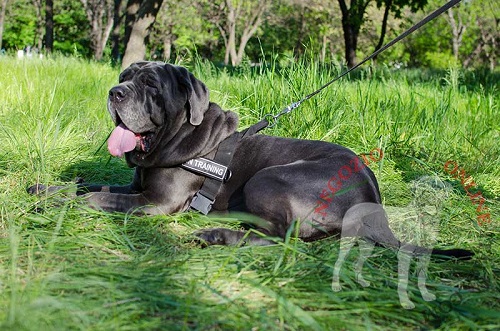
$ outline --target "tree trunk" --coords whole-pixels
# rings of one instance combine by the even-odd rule
[[[0,50],[2,49],[3,33],[5,16],[7,4],[7,0],[2,0],[1,2],[0,21]]]
[[[237,56],[235,60],[236,64],[241,64],[244,55],[244,51],[248,42],[252,36],[256,33],[258,28],[262,22],[262,17],[267,5],[267,1],[259,1],[258,5],[252,12],[251,19],[245,22],[245,26],[242,35],[240,39],[240,44],[239,44]]]
[[[111,36],[111,44],[112,49],[111,51],[112,63],[115,64],[119,62],[120,56],[120,28],[122,20],[121,12],[122,4],[122,0],[114,0],[113,19],[113,26]]]
[[[381,31],[380,37],[378,43],[375,48],[375,51],[379,50],[383,45],[384,47],[384,41],[387,30],[387,26],[389,15],[392,5],[392,0],[388,0],[385,8],[382,22]],[[372,60],[376,61],[377,56],[375,56]]]
[[[232,4],[230,0],[226,0],[226,5],[228,9],[227,20],[227,26],[228,38],[227,49],[225,55],[225,65],[228,65],[229,61],[231,61],[231,65],[236,66],[235,60],[237,55],[236,54],[236,11]]]
[[[344,34],[345,52],[345,57],[348,67],[350,68],[354,67],[357,63],[357,54],[356,56],[358,34],[353,26],[347,21],[342,19],[342,25]]]
[[[125,53],[123,58],[122,67],[124,69],[134,62],[144,60],[146,53],[146,38],[148,37],[151,27],[154,23],[158,12],[162,4],[163,0],[144,0],[137,12],[136,18],[132,25],[129,38],[126,46]]]
[[[94,53],[94,60],[100,61],[103,55],[105,46],[109,38],[109,36],[113,27],[114,13],[114,1],[108,0],[81,0],[85,10],[85,12],[91,28],[90,38],[91,43],[91,47]]]
[[[32,2],[35,8],[36,14],[36,32],[34,40],[34,44],[33,44],[36,49],[40,51],[42,49],[44,36],[44,26],[45,26],[43,14],[43,4],[42,0],[33,0]]]
[[[173,24],[169,24],[166,32],[163,38],[163,61],[168,62],[171,57],[172,53],[172,46],[175,39],[175,37],[173,34]]]
[[[53,0],[46,0],[45,13],[46,11],[45,26],[45,48],[47,53],[51,53],[53,50],[54,33],[53,28]]]
[[[482,51],[485,44],[481,37],[480,38],[475,48],[463,62],[462,64],[464,68],[468,68],[474,59],[477,58]]]
[[[141,5],[144,0],[128,0],[127,3],[126,13],[125,20],[125,31],[123,41],[123,46],[125,50],[129,39],[132,31],[132,28],[136,18]]]
[[[458,22],[455,19],[453,8],[450,8],[447,13],[448,13],[448,21],[452,29],[452,46],[454,58],[458,60],[459,56],[459,51],[462,41],[463,35],[467,27],[467,26],[463,24],[459,11],[457,14]]]
[[[295,59],[296,58],[300,58],[304,53],[304,42],[303,42],[306,25],[305,12],[306,9],[304,4],[300,4],[300,15],[299,30],[297,34],[297,40],[293,51]]]
[[[172,44],[172,39],[170,36],[163,39],[163,60],[168,63],[171,56]]]
[[[345,57],[348,67],[351,68],[357,64],[357,57],[356,55],[359,32],[363,21],[363,17],[367,6],[370,0],[363,1],[365,0],[351,0],[350,8],[347,7],[345,0],[338,0],[342,15],[342,26],[344,35],[345,51]]]

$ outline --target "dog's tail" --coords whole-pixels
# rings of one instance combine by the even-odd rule
[[[380,241],[375,244],[381,246],[388,248],[391,248],[408,252],[410,254],[417,255],[431,255],[437,258],[444,259],[451,258],[455,258],[463,260],[471,259],[475,254],[471,251],[464,249],[455,248],[451,249],[445,249],[429,248],[402,242],[398,242],[399,244],[397,245],[393,242],[386,242]]]
[[[474,255],[475,254],[471,251],[464,249],[432,249],[431,254],[438,257],[452,257],[465,260],[471,259]]]
[[[455,248],[451,249],[445,249],[429,248],[400,242],[399,247],[390,246],[392,248],[396,248],[396,249],[405,251],[411,254],[417,255],[431,255],[437,258],[445,259],[450,258],[455,258],[463,260],[471,259],[475,254],[471,251],[464,249]],[[382,243],[380,244],[385,247],[390,247]]]

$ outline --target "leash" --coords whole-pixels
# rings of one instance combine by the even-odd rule
[[[335,82],[361,66],[365,63],[392,46],[423,26],[442,14],[443,13],[460,2],[462,0],[451,0],[430,14],[407,30],[373,53],[351,68],[345,71],[335,78],[322,86],[318,89],[299,100],[289,105],[276,115],[270,114],[266,114],[259,124],[262,123],[267,122],[266,127],[272,128],[278,123],[278,119],[282,116],[289,113],[300,106],[305,101],[320,93],[323,90]]]

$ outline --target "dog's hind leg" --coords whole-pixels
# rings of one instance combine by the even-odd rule
[[[380,217],[384,217],[385,213],[380,205],[375,203],[361,203],[355,205],[348,210],[343,217],[339,256],[334,268],[332,283],[332,289],[335,291],[341,291],[341,286],[339,280],[340,271],[343,263],[354,243],[356,239],[359,244],[359,256],[355,268],[356,281],[365,288],[371,284],[362,277],[362,271],[364,263],[371,255],[375,244],[367,234],[371,232],[372,227],[372,223],[379,223],[372,218]]]
[[[425,301],[432,301],[436,299],[436,297],[434,294],[430,293],[426,287],[426,282],[428,266],[430,261],[430,254],[422,254],[424,255],[420,255],[417,259],[418,281],[418,286],[421,293],[422,297]]]
[[[359,248],[359,256],[356,264],[355,271],[356,279],[359,284],[364,287],[370,286],[370,282],[365,280],[362,275],[362,271],[365,261],[370,257],[375,246],[375,243],[362,239],[358,240]]]
[[[410,264],[413,253],[412,249],[404,249],[408,247],[402,246],[399,250],[397,255],[398,257],[398,294],[401,306],[405,309],[413,309],[415,306],[413,302],[409,299],[408,294],[408,286],[409,272]]]
[[[340,272],[343,264],[351,249],[354,245],[358,239],[357,237],[341,237],[340,242],[339,256],[338,257],[334,267],[332,282],[332,290],[336,292],[341,291],[342,287],[340,284]]]

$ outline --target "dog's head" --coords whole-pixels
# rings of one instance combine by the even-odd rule
[[[116,126],[108,141],[108,148],[110,153],[115,156],[122,156],[127,152],[139,154],[144,156],[152,152],[155,148],[162,132],[175,129],[188,122],[193,126],[201,125],[205,111],[209,108],[209,93],[205,85],[184,68],[159,62],[139,62],[133,64],[122,72],[119,78],[119,84],[109,91],[108,104],[108,109]]]

